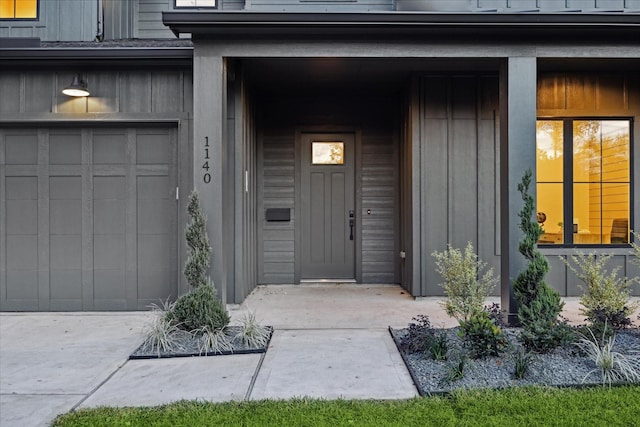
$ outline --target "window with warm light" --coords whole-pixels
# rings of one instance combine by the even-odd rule
[[[0,19],[36,19],[38,10],[38,0],[0,0]]]
[[[201,8],[199,7],[208,8],[216,8],[216,0],[175,0],[175,6],[179,8],[182,7],[189,8]]]
[[[553,119],[538,121],[536,137],[537,153],[536,175],[537,185],[537,219],[544,231],[538,243],[561,245],[605,245],[626,244],[630,243],[630,225],[632,200],[631,165],[631,121],[624,119]]]

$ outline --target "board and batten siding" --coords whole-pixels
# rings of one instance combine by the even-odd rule
[[[631,159],[632,174],[632,215],[630,226],[636,230],[640,228],[640,198],[638,190],[640,179],[640,78],[637,73],[551,72],[540,72],[538,78],[537,105],[537,117],[568,117],[572,118],[593,117],[604,118],[608,117],[633,119]],[[562,295],[577,296],[581,294],[580,281],[558,257],[566,258],[571,254],[579,251],[586,253],[614,254],[607,268],[620,267],[619,276],[640,277],[640,268],[631,261],[630,250],[623,248],[579,248],[574,249],[545,247],[540,251],[547,256],[550,266],[546,281]],[[637,282],[632,285],[632,293],[640,296],[640,286]]]
[[[44,41],[93,41],[97,33],[97,24],[98,18],[96,1],[63,0],[39,0],[39,17],[35,20],[0,20],[0,37],[17,37],[32,38],[37,37]]]
[[[411,159],[410,144],[404,145],[404,166],[408,162],[417,167],[418,171],[404,170],[403,174],[412,173],[419,183],[404,183],[404,194],[412,190],[412,197],[420,200],[418,219],[421,225],[419,235],[413,235],[404,247],[408,258],[412,256],[411,251],[417,248],[420,252],[421,284],[411,283],[411,290],[414,295],[425,296],[443,295],[443,291],[439,284],[443,281],[436,271],[432,252],[446,250],[447,244],[463,249],[470,240],[479,255],[498,274],[500,261],[499,242],[499,203],[498,110],[498,76],[473,75],[445,76],[434,75],[422,77],[412,90],[418,90],[420,96],[412,98],[418,110],[415,116],[418,123],[404,131],[413,139],[412,144],[419,144],[419,159]],[[406,114],[405,120],[411,121],[412,114]],[[403,216],[404,221],[410,221],[411,217]],[[498,294],[499,289],[495,289],[493,294]],[[413,190],[406,187],[413,184]]]
[[[71,83],[75,73],[65,72],[0,72],[0,91],[3,95],[0,104],[0,113],[179,113],[192,111],[192,77],[190,72],[180,71],[99,71],[82,74],[89,86],[92,95],[87,98],[71,98],[61,93],[62,89]]]

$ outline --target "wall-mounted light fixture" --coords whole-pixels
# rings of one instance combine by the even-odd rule
[[[62,93],[68,96],[79,97],[86,97],[90,95],[86,82],[81,78],[79,74],[76,74],[73,79],[70,85],[62,90]]]

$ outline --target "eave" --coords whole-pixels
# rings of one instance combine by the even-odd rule
[[[336,38],[381,39],[428,36],[451,37],[510,37],[531,39],[540,37],[613,38],[637,42],[640,38],[640,13],[480,13],[370,12],[326,13],[217,11],[213,12],[163,12],[163,21],[175,34],[190,33],[194,39],[211,39],[265,37]]]

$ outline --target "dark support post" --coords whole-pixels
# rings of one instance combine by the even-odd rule
[[[226,73],[224,59],[208,46],[204,45],[194,51],[193,91],[194,95],[194,131],[193,152],[194,188],[199,192],[202,209],[207,217],[207,229],[212,249],[211,276],[223,305],[227,303],[226,264],[224,246],[224,179],[226,171],[226,162],[224,146],[226,122]]]
[[[537,70],[536,57],[510,57],[503,63],[500,80],[500,155],[501,221],[500,227],[501,267],[501,309],[507,313],[510,324],[515,322],[518,308],[513,291],[512,281],[526,267],[526,261],[517,249],[522,238],[522,233],[518,226],[520,220],[518,214],[524,204],[517,187],[526,169],[531,169],[533,173],[532,181],[535,185],[536,157],[536,114]],[[531,189],[535,192],[535,186]]]

